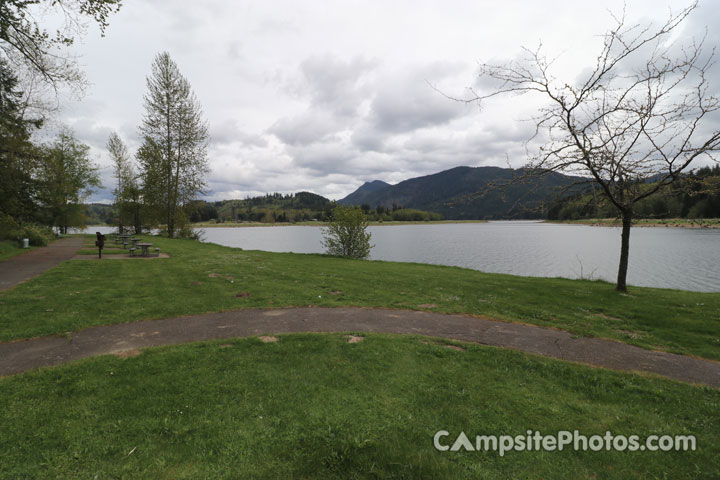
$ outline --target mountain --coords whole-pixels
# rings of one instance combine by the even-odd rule
[[[375,181],[365,183],[355,191],[343,199],[337,202],[346,205],[360,205],[368,203],[366,200],[374,198],[381,192],[391,187],[391,185],[381,180],[373,180]]]
[[[358,205],[365,204],[375,207],[379,205],[389,208],[399,206],[440,213],[447,219],[497,219],[520,218],[544,218],[547,213],[547,207],[559,194],[561,189],[573,183],[579,179],[552,172],[538,178],[524,177],[524,171],[497,167],[470,167],[462,166],[430,175],[409,179],[394,185],[378,181],[366,183],[357,190],[337,203],[347,205]]]

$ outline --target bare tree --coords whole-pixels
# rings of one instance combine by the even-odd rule
[[[79,93],[85,86],[84,77],[75,60],[67,52],[66,48],[73,44],[76,37],[84,34],[85,20],[92,20],[98,25],[102,34],[107,26],[109,17],[120,9],[121,0],[0,0],[0,57],[9,63],[22,82],[24,91],[29,97],[40,96],[47,87],[57,93],[61,86],[67,86]],[[49,12],[64,20],[61,25],[55,32],[50,32],[41,25],[37,18]],[[26,101],[33,107],[39,107],[37,98],[30,98]]]
[[[617,291],[626,292],[630,231],[637,202],[655,194],[674,182],[700,158],[715,160],[714,153],[720,150],[720,130],[714,130],[709,117],[720,108],[718,98],[710,92],[706,76],[714,58],[714,49],[708,52],[704,50],[704,39],[682,45],[672,39],[683,22],[697,6],[697,1],[677,14],[673,14],[661,25],[627,25],[625,15],[612,17],[616,25],[604,34],[603,46],[592,69],[577,82],[563,81],[552,75],[553,62],[538,50],[524,49],[525,56],[522,60],[502,65],[480,64],[480,79],[496,83],[495,88],[486,93],[473,91],[473,97],[467,102],[479,102],[505,94],[536,94],[548,102],[534,118],[536,128],[534,140],[542,140],[543,146],[530,157],[528,167],[536,176],[556,172],[581,176],[598,185],[601,192],[619,211],[622,218],[621,250],[616,287]]]

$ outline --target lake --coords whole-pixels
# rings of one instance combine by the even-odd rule
[[[530,221],[501,221],[484,223],[374,226],[368,228],[372,235],[371,259],[436,264],[464,267],[488,272],[543,277],[590,278],[614,281],[617,274],[620,240],[620,228],[545,223]],[[712,292],[720,292],[720,229],[657,228],[632,228],[628,282],[632,285]],[[277,252],[323,253],[321,226],[276,226],[270,227],[226,228],[220,227],[203,229],[205,241],[248,250],[261,250]]]

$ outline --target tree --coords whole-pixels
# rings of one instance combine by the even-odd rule
[[[145,198],[157,220],[166,223],[168,234],[172,239],[177,228],[185,221],[183,207],[193,201],[206,188],[205,177],[209,170],[207,156],[208,133],[200,105],[191,89],[189,82],[180,74],[178,67],[166,51],[156,56],[152,69],[152,75],[147,78],[148,93],[145,97],[145,114],[140,128],[143,138],[143,143],[137,155],[142,171]]]
[[[552,75],[553,61],[546,58],[539,47],[536,51],[525,49],[524,60],[502,65],[480,64],[480,77],[485,83],[495,81],[497,86],[487,93],[477,93],[469,101],[480,102],[502,94],[536,94],[547,101],[536,118],[536,135],[547,135],[543,146],[531,157],[528,167],[538,176],[557,171],[584,177],[596,185],[609,202],[618,209],[622,218],[621,248],[616,287],[618,291],[626,292],[630,231],[637,203],[676,182],[695,161],[703,157],[714,160],[713,153],[720,149],[720,131],[712,129],[709,118],[719,107],[718,97],[710,94],[706,76],[714,54],[704,52],[702,40],[679,46],[673,39],[679,26],[698,5],[694,3],[658,27],[651,25],[626,25],[624,16],[614,18],[616,25],[605,34],[602,48],[593,67],[577,81],[563,81]]]
[[[123,141],[116,132],[112,132],[108,140],[107,148],[113,161],[114,173],[117,183],[116,187],[113,191],[115,199],[114,205],[119,229],[122,234],[125,226],[132,226],[136,234],[142,233],[141,211],[142,207],[141,190],[138,181],[138,177],[126,147]]]
[[[97,166],[92,163],[88,155],[89,147],[78,141],[70,129],[63,129],[53,144],[45,148],[44,159],[40,167],[40,179],[42,183],[42,198],[52,224],[60,229],[63,233],[67,233],[68,227],[77,226],[84,226],[83,201],[91,193],[93,188],[101,186],[97,170]]]
[[[22,221],[34,219],[37,213],[37,185],[33,175],[38,160],[38,151],[30,141],[31,133],[40,126],[42,122],[23,119],[21,104],[22,93],[17,88],[17,80],[5,61],[0,58],[0,173],[0,212]]]
[[[121,5],[121,0],[3,0],[0,4],[0,57],[12,63],[14,70],[24,69],[36,73],[56,90],[63,84],[82,86],[83,78],[74,60],[61,54],[60,49],[72,45],[76,35],[82,32],[82,18],[88,18],[96,22],[103,33],[110,15],[118,11]],[[38,24],[33,15],[33,10],[40,7],[57,12],[59,17],[65,19],[65,24],[54,33],[49,32]]]
[[[372,245],[370,245],[371,234],[366,231],[368,224],[367,217],[361,208],[339,205],[335,205],[332,211],[332,217],[323,233],[324,238],[323,244],[328,254],[346,257],[363,259],[369,256]]]

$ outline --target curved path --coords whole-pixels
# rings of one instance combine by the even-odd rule
[[[578,338],[566,332],[521,324],[500,322],[474,317],[414,311],[353,308],[290,308],[275,310],[241,310],[88,328],[67,337],[53,336],[0,344],[0,375],[9,375],[40,367],[56,365],[86,357],[148,347],[179,344],[188,342],[271,334],[306,332],[375,332],[424,335],[497,346],[616,370],[649,372],[682,381],[720,388],[720,362],[643,349],[619,342],[594,338]]]
[[[27,280],[40,274],[62,262],[73,257],[78,250],[83,246],[84,240],[82,237],[67,237],[53,242],[46,247],[36,249],[23,254],[18,255],[7,260],[0,262],[0,291],[9,289]]]

